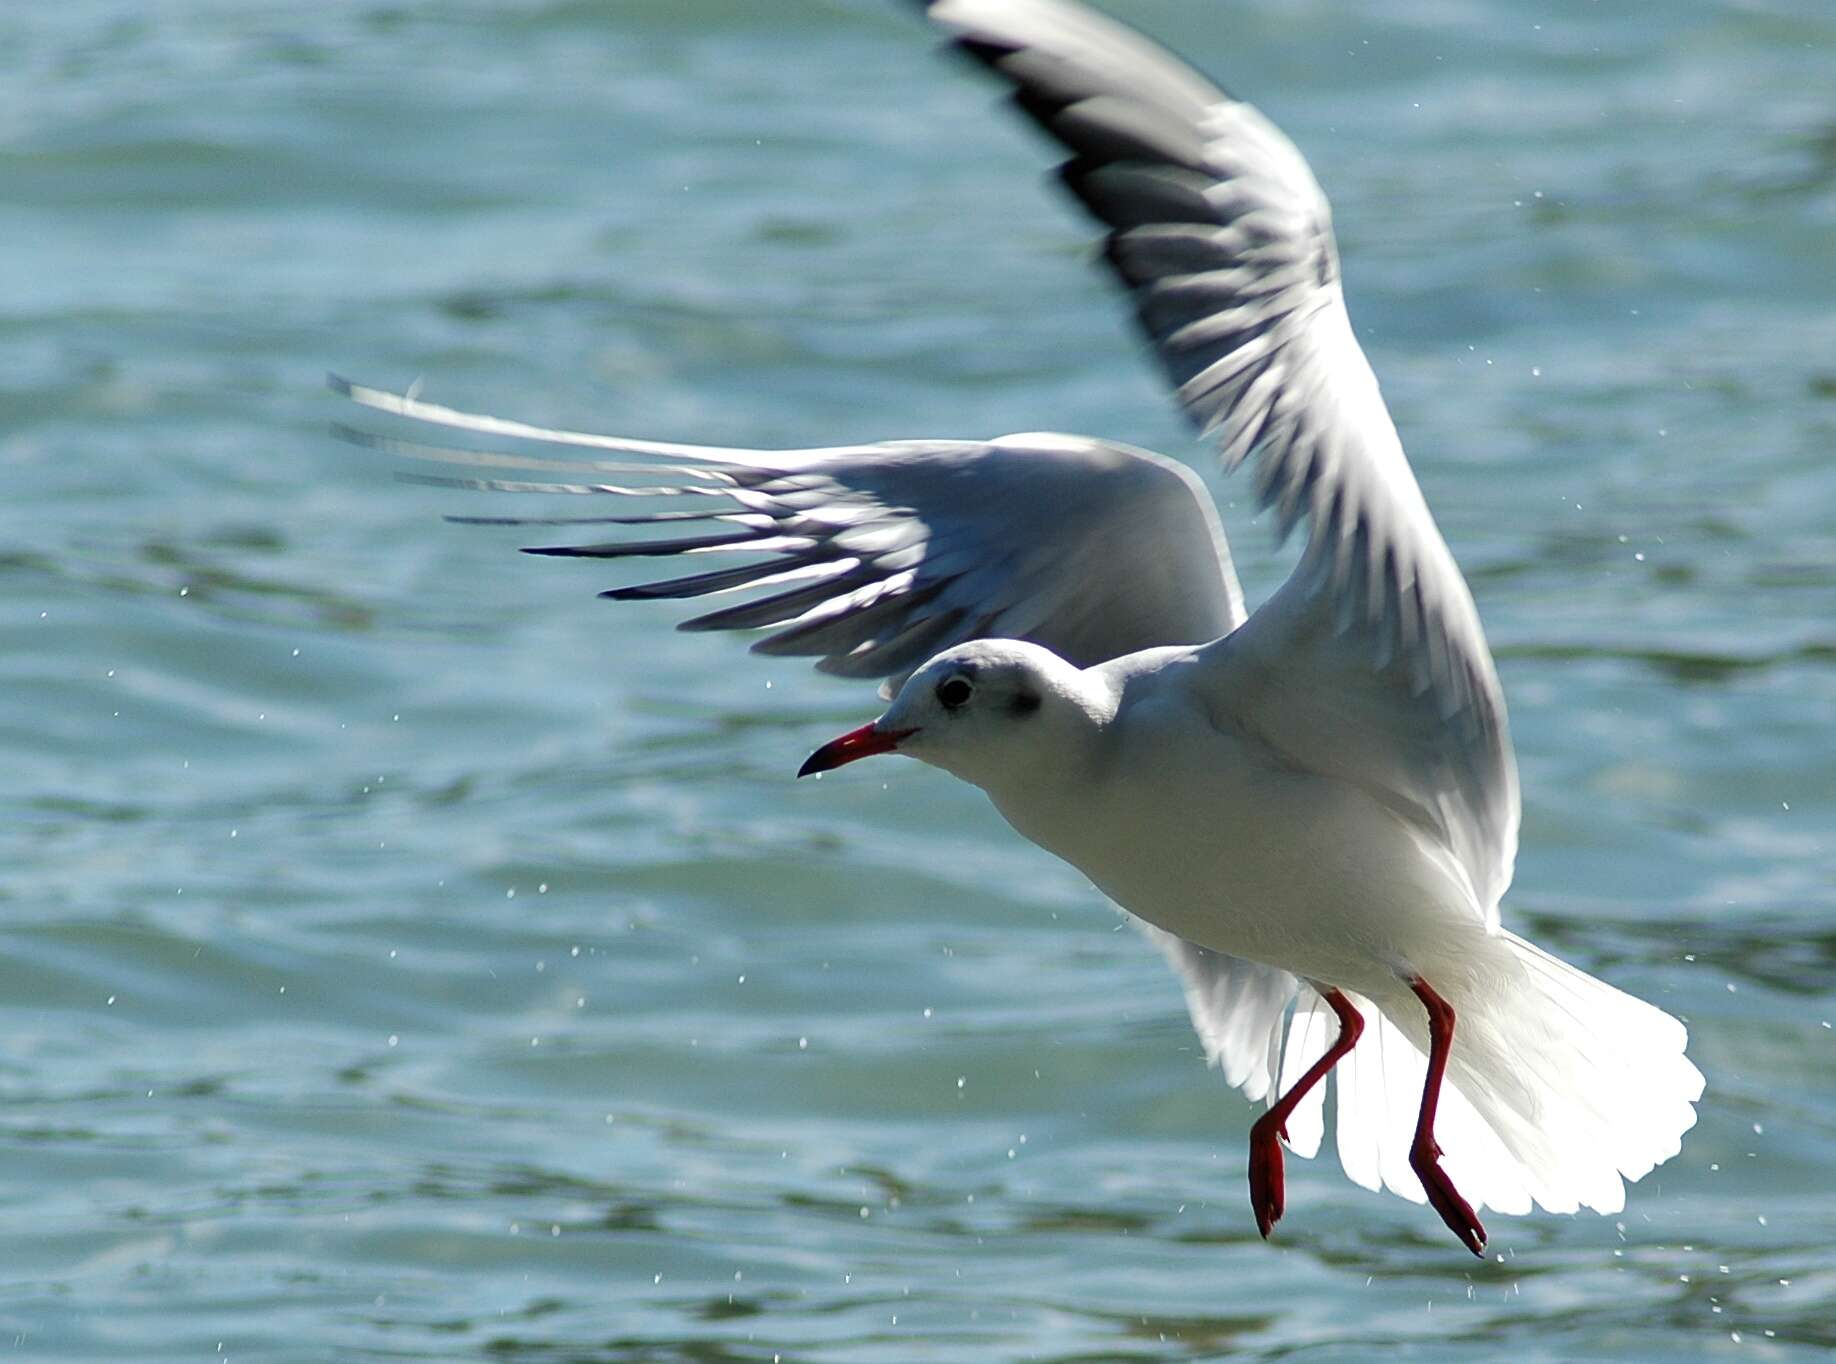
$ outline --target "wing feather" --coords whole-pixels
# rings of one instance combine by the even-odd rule
[[[1300,153],[1273,124],[1141,35],[1070,0],[929,0],[925,9],[970,55],[1014,87],[1016,106],[1071,154],[1058,173],[1066,186],[1107,229],[1104,257],[1130,295],[1138,322],[1191,421],[1218,439],[1226,468],[1252,463],[1258,496],[1283,535],[1304,525],[1308,544],[1289,582],[1239,631],[1209,648],[1203,670],[1218,710],[1251,728],[1296,764],[1370,785],[1425,826],[1458,856],[1481,913],[1493,919],[1514,864],[1520,801],[1502,697],[1471,594],[1429,513],[1346,311],[1328,203]]]
[[[1205,1049],[1207,1060],[1222,1072],[1227,1083],[1240,1090],[1249,1100],[1273,1103],[1278,1095],[1277,1076],[1288,1068],[1283,1059],[1284,1022],[1297,998],[1317,999],[1311,989],[1285,971],[1212,951],[1131,917],[1138,929],[1161,950],[1183,985],[1192,1024]]]
[[[640,502],[689,496],[711,499],[698,508],[583,517],[497,516],[456,519],[523,526],[702,524],[694,533],[529,546],[529,554],[590,560],[744,558],[741,563],[605,590],[616,600],[681,599],[781,588],[689,618],[680,627],[689,630],[768,629],[752,647],[764,654],[814,657],[821,672],[867,679],[900,679],[942,648],[991,634],[1033,640],[1082,667],[1153,646],[1203,643],[1233,630],[1243,619],[1242,599],[1210,498],[1191,471],[1150,452],[1086,438],[1036,433],[986,441],[916,440],[803,451],[743,450],[637,440],[536,427],[335,380],[333,387],[374,412],[464,434],[584,448],[620,457],[551,459],[522,452],[461,449],[343,429],[358,444],[418,460],[553,475],[555,481],[412,475],[416,481],[505,493],[607,497]],[[643,483],[574,481],[604,472],[646,475]]]

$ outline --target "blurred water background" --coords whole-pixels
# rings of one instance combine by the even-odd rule
[[[518,533],[443,525],[490,499],[394,482],[389,460],[333,442],[325,369],[539,422],[762,446],[1058,428],[1151,444],[1204,465],[1088,258],[1089,232],[1041,179],[1046,153],[891,0],[69,0],[0,11],[0,733],[0,1358],[651,1361],[1822,1358],[1836,1343],[1836,466],[1836,12],[1823,0],[1605,5],[1573,0],[1113,0],[1285,125],[1333,196],[1352,308],[1440,522],[1473,581],[1511,701],[1527,807],[1509,923],[1688,1019],[1711,1090],[1682,1156],[1636,1187],[1623,1217],[1492,1219],[1494,1259],[1471,1262],[1427,1211],[1349,1186],[1331,1154],[1291,1165],[1290,1214],[1270,1246],[1256,1238],[1242,1183],[1248,1106],[1203,1067],[1170,975],[1076,875],[1008,834],[974,791],[906,763],[792,783],[811,746],[875,713],[872,692],[670,627],[688,611],[597,602],[614,569],[517,557]],[[1285,565],[1227,484],[1224,515],[1254,597]]]

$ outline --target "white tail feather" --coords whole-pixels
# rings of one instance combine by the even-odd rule
[[[1679,1151],[1682,1134],[1693,1125],[1704,1078],[1684,1054],[1688,1032],[1678,1020],[1560,960],[1512,933],[1476,933],[1459,944],[1469,970],[1431,982],[1456,1011],[1455,1041],[1435,1123],[1444,1170],[1474,1208],[1523,1215],[1535,1204],[1553,1212],[1618,1212],[1625,1204],[1624,1187]],[[1338,1020],[1318,992],[1286,973],[1209,951],[1143,923],[1138,926],[1164,949],[1185,984],[1191,1015],[1210,1059],[1247,1097],[1275,1104],[1338,1036]],[[1422,1204],[1427,1196],[1408,1161],[1426,1073],[1427,1019],[1421,1001],[1401,982],[1380,1000],[1345,991],[1367,1026],[1359,1043],[1333,1070],[1339,1157],[1348,1178]],[[1286,1121],[1289,1148],[1302,1158],[1316,1155],[1324,1137],[1324,1083],[1304,1097]]]
[[[1514,934],[1501,933],[1491,967],[1466,981],[1437,984],[1456,1012],[1455,1040],[1435,1130],[1447,1175],[1475,1208],[1526,1214],[1534,1203],[1552,1212],[1571,1213],[1583,1207],[1610,1214],[1625,1207],[1625,1186],[1678,1152],[1705,1081],[1684,1053],[1688,1032],[1678,1020],[1552,956]],[[1411,992],[1401,989],[1379,1002],[1346,992],[1368,1025],[1358,1045],[1334,1070],[1339,1155],[1346,1176],[1367,1189],[1386,1189],[1419,1204],[1426,1197],[1408,1159],[1426,1072],[1426,1014]],[[1288,1027],[1275,1097],[1287,1090],[1337,1036],[1337,1022],[1320,996],[1304,988]],[[1324,1131],[1322,1085],[1298,1106],[1287,1123],[1291,1149],[1301,1157],[1316,1154]]]

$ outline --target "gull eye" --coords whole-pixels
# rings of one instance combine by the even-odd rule
[[[948,710],[958,709],[969,701],[974,692],[973,682],[961,675],[953,675],[939,684],[936,693],[939,702]]]

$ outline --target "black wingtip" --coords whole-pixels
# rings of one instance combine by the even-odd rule
[[[941,49],[946,55],[980,70],[1002,75],[1001,63],[1022,50],[1018,45],[959,34],[947,37]]]
[[[351,445],[367,449],[382,449],[385,445],[384,439],[375,434],[339,421],[335,421],[329,424],[329,432],[334,438]]]
[[[342,397],[353,398],[355,386],[352,381],[334,371],[327,371],[325,377],[326,388]]]
[[[761,532],[751,527],[736,531],[676,538],[620,541],[592,544],[525,547],[522,552],[546,556],[615,559],[638,557],[670,557],[678,554],[746,548],[750,542],[764,538]]]

